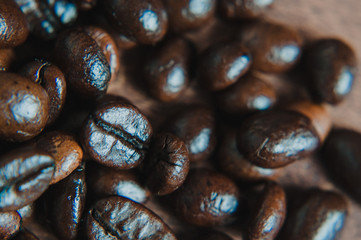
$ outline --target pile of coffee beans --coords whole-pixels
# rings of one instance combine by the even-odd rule
[[[0,239],[74,240],[79,239],[193,239],[222,240],[239,239],[262,240],[266,239],[329,240],[338,238],[348,214],[348,198],[361,204],[361,191],[358,187],[361,177],[361,133],[333,127],[328,110],[344,100],[352,89],[357,63],[354,51],[343,39],[329,38],[318,39],[285,24],[270,20],[264,14],[274,1],[244,0],[1,0],[0,8]],[[311,157],[318,158],[330,180],[340,191],[322,188],[286,187],[277,179],[288,171],[287,166]]]

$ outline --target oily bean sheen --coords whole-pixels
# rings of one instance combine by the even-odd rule
[[[75,92],[86,97],[92,97],[104,94],[108,86],[111,76],[110,67],[101,49],[94,39],[86,33],[80,30],[71,30],[62,33],[57,39],[55,49],[55,55],[58,63],[64,73],[70,88]]]
[[[0,212],[0,238],[4,240],[10,239],[12,237],[20,230],[21,222],[21,218],[19,214],[15,211],[11,211],[13,212]]]
[[[343,227],[347,214],[347,203],[343,196],[335,192],[318,190],[314,190],[302,199],[302,203],[298,206],[291,209],[287,217],[282,233],[283,239],[304,240],[330,240],[339,239],[338,236]]]
[[[260,0],[262,1],[256,0],[223,0],[219,2],[219,7],[222,14],[226,17],[230,19],[235,19],[254,18],[258,16],[273,4],[274,0]]]
[[[48,62],[44,61],[35,60],[35,61],[28,63],[20,72],[22,75],[35,82],[42,86],[48,94],[50,102],[49,109],[49,118],[47,124],[48,126],[55,121],[59,115],[65,103],[66,93],[66,81],[64,76],[60,69],[56,66]]]
[[[237,82],[239,78],[247,72],[250,67],[252,60],[252,58],[249,52],[241,43],[237,42],[222,42],[208,48],[201,57],[199,73],[204,86],[210,90],[215,91],[224,89]]]
[[[238,208],[240,194],[234,182],[222,174],[205,169],[196,169],[190,171],[184,184],[172,195],[173,197],[171,203],[178,216],[185,221],[193,225],[205,227],[216,226],[223,225],[232,221]]]
[[[105,0],[103,5],[107,16],[117,30],[131,40],[144,44],[153,44],[162,39],[167,30],[168,24],[168,17],[162,2],[161,0],[134,0],[130,1],[126,0]]]
[[[190,163],[188,150],[184,142],[176,136],[170,133],[160,133],[153,138],[149,154],[146,161],[144,162],[143,171],[146,183],[150,190],[157,195],[165,195],[175,191],[177,189],[182,185],[186,178],[189,170]]]
[[[168,17],[169,15],[170,28],[172,31],[179,32],[185,31],[198,28],[210,22],[214,16],[216,8],[216,0],[163,0],[164,3],[167,9]]]
[[[0,48],[9,48],[17,46],[23,43],[26,39],[29,33],[29,29],[24,14],[20,10],[18,6],[12,1],[0,1]]]
[[[16,149],[0,157],[0,211],[7,211],[16,210],[36,200],[48,187],[54,172],[54,160],[49,155],[42,151],[32,148],[22,148],[20,149]]]
[[[25,141],[30,139],[39,134],[43,129],[48,121],[49,101],[48,95],[42,87],[35,83],[19,75],[10,73],[0,72],[0,139],[8,141]]]
[[[94,8],[97,2],[97,0],[75,0],[75,2],[77,5],[78,9],[85,11],[92,10],[90,9]]]
[[[249,226],[249,240],[271,240],[275,239],[283,224],[286,216],[286,194],[281,186],[274,182],[268,182],[265,186],[262,195],[259,200],[258,205],[256,205]]]
[[[316,41],[307,49],[304,61],[310,77],[308,84],[315,100],[332,104],[336,104],[342,101],[351,91],[356,71],[357,62],[354,50],[344,41],[337,39],[323,39]]]
[[[88,118],[82,132],[82,143],[84,148],[95,161],[110,167],[114,167],[120,169],[129,169],[138,166],[144,158],[153,130],[148,120],[136,107],[125,100],[107,100],[104,97],[104,102],[96,108],[96,109]]]
[[[266,168],[276,168],[284,166],[310,155],[317,149],[320,144],[320,139],[309,118],[297,112],[279,111],[275,111],[273,112],[261,113],[247,119],[242,124],[238,133],[237,140],[237,146],[241,153],[249,160],[256,165]]]
[[[89,240],[103,239],[116,240],[134,240],[138,239],[161,240],[175,240],[176,238],[171,229],[153,212],[142,205],[122,197],[110,197],[98,201],[90,210],[87,217],[87,221],[86,225],[87,229],[87,235]]]

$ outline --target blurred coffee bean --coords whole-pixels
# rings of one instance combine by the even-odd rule
[[[37,237],[31,232],[25,228],[22,228],[19,232],[14,238],[11,239],[14,240],[39,240],[39,238]]]
[[[197,232],[195,233],[189,234],[191,233],[186,233],[187,235],[193,235],[191,236],[187,237],[183,240],[232,240],[232,238],[226,234],[222,232],[214,230],[215,229],[209,230],[203,230],[205,229],[199,230],[197,228]]]
[[[11,65],[14,61],[16,58],[14,50],[11,48],[6,48],[4,49],[0,49],[0,71],[8,71]]]
[[[235,19],[233,20],[242,19],[255,18],[262,14],[266,9],[271,7],[274,1],[275,0],[222,0],[220,1],[219,2],[219,7],[222,14],[223,15],[229,19]]]
[[[20,230],[21,224],[21,218],[19,214],[15,211],[11,211],[13,212],[0,212],[0,238],[4,240],[10,239]]]
[[[78,9],[82,10],[83,11],[87,11],[92,9],[96,6],[97,0],[75,0],[75,2],[77,5]]]

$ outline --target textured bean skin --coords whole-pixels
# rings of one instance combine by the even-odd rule
[[[97,239],[132,240],[130,239],[173,240],[177,239],[170,229],[160,218],[147,208],[126,198],[120,197],[109,197],[111,198],[106,198],[99,201],[91,208],[88,214],[86,226],[87,226],[87,235],[89,240]]]
[[[17,212],[15,211],[11,212],[0,212],[0,238],[6,240],[11,238],[20,230],[21,224],[21,218]]]
[[[247,0],[221,0],[219,6],[220,10],[222,14],[226,17],[230,19],[235,19],[254,18],[260,15],[261,15],[261,13],[272,5],[274,1],[273,0],[269,1],[265,1]]]
[[[49,98],[46,92],[42,87],[19,75],[10,73],[0,72],[0,112],[2,113],[0,116],[0,138],[7,141],[17,141],[17,142],[29,140],[39,134],[43,129],[48,121],[49,103]]]

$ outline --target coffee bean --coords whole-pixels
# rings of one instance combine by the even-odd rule
[[[189,42],[181,38],[173,38],[159,45],[149,54],[144,67],[144,76],[147,81],[149,87],[149,91],[152,96],[158,100],[165,102],[172,101],[180,97],[185,90],[188,84],[190,76],[191,51],[191,47]]]
[[[182,186],[173,194],[171,203],[173,208],[176,212],[178,217],[191,224],[204,227],[217,226],[226,224],[234,220],[234,216],[238,208],[239,202],[240,194],[234,182],[227,177],[219,173],[204,169],[196,169],[190,171],[186,180]]]
[[[165,195],[169,194],[177,189],[182,185],[186,178],[189,170],[189,155],[188,150],[184,142],[175,135],[168,133],[160,133],[153,138],[150,148],[150,151],[142,169],[145,176],[145,181],[150,190],[157,195]]]
[[[240,128],[237,138],[237,146],[241,153],[255,165],[266,168],[276,168],[284,166],[310,155],[317,149],[320,144],[320,139],[317,132],[313,126],[311,120],[305,116],[297,112],[279,111],[258,114],[245,120],[245,121]]]
[[[205,25],[213,19],[216,8],[216,0],[165,0],[164,3],[167,9],[167,12],[169,17],[170,29],[176,32],[181,32],[198,28]]]
[[[111,76],[110,67],[102,50],[93,38],[86,33],[80,30],[70,30],[60,34],[56,41],[55,52],[56,59],[66,78],[70,88],[75,92],[86,97],[92,97],[104,94],[107,89]]]
[[[308,85],[314,99],[320,102],[326,102],[332,104],[336,104],[342,101],[351,91],[356,71],[357,63],[354,50],[345,42],[343,40],[335,39],[323,39],[313,42],[306,52],[304,61],[309,75]]]
[[[117,98],[103,99],[102,102],[88,118],[82,132],[82,143],[84,148],[92,158],[100,163],[110,167],[114,167],[120,169],[129,169],[138,166],[144,158],[153,130],[147,118],[133,105],[126,100],[120,100]]]
[[[252,62],[252,58],[248,50],[241,43],[237,42],[222,42],[208,48],[201,57],[200,67],[199,71],[201,80],[203,81],[203,85],[207,88],[213,91],[216,91],[224,89],[237,82],[239,78],[247,72],[250,67]]]
[[[31,203],[15,211],[20,215],[22,222],[25,222],[29,220],[34,216],[35,210],[35,204],[33,203]]]
[[[75,0],[75,2],[77,5],[78,9],[85,11],[86,11],[90,10],[94,8],[97,2],[97,0]]]
[[[39,238],[37,237],[31,232],[25,228],[22,228],[18,234],[13,238],[11,239],[14,240],[39,240]]]
[[[161,0],[135,0],[131,1],[119,0],[105,0],[103,6],[107,16],[117,30],[131,40],[144,44],[153,44],[163,38],[167,30],[168,24],[168,17]]]
[[[0,212],[0,238],[4,240],[10,239],[20,230],[21,222],[21,218],[17,212],[15,211],[11,212]]]
[[[220,12],[227,18],[236,20],[239,19],[255,18],[257,17],[268,8],[270,8],[275,0],[260,1],[258,0],[223,0],[219,2],[219,4]]]
[[[65,103],[66,93],[66,83],[64,75],[58,67],[48,62],[36,60],[31,62],[24,66],[20,72],[23,76],[42,86],[48,94],[50,100],[49,111],[49,117],[47,125],[51,124],[56,120],[60,113]]]
[[[17,142],[28,140],[39,134],[45,126],[48,120],[49,102],[49,98],[46,92],[42,87],[19,75],[11,73],[0,72],[0,139],[8,141],[19,141]]]
[[[11,65],[14,61],[16,57],[15,58],[15,53],[13,49],[9,48],[4,48],[6,49],[0,49],[0,71],[8,71]]]
[[[25,148],[16,149],[0,157],[0,211],[8,211],[20,209],[22,207],[31,203],[39,197],[48,187],[54,172],[54,160],[46,153],[36,149],[23,147]]]
[[[283,224],[286,216],[286,194],[281,186],[274,182],[269,182],[265,184],[265,186],[262,195],[259,200],[257,205],[255,206],[255,210],[251,218],[249,226],[249,235],[248,239],[253,240],[270,240],[275,239]]]
[[[120,239],[124,240],[137,239],[167,239],[171,240],[176,238],[170,228],[154,213],[142,205],[122,197],[109,197],[111,198],[106,198],[99,201],[90,209],[87,219],[87,231],[88,239],[92,240],[95,239]]]

